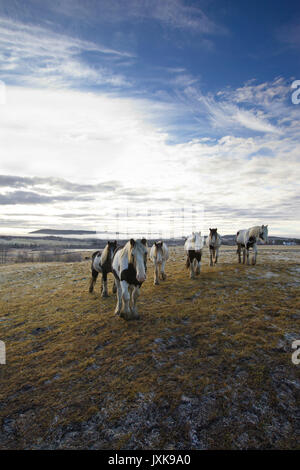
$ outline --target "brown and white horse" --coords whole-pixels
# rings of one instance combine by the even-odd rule
[[[161,241],[157,242],[155,242],[151,248],[150,253],[150,259],[154,264],[154,285],[158,285],[159,283],[159,278],[160,276],[162,280],[166,280],[165,268],[166,261],[169,259],[168,248],[165,242]]]
[[[210,232],[206,240],[206,244],[209,249],[210,253],[210,266],[212,266],[217,263],[218,259],[219,249],[221,245],[221,238],[219,234],[217,232],[217,228],[209,228]]]
[[[135,319],[139,318],[136,305],[137,299],[139,295],[141,286],[146,279],[147,261],[148,248],[146,238],[141,240],[136,240],[132,239],[126,243],[124,247],[115,252],[112,263],[112,269],[115,279],[117,290],[117,303],[115,313],[127,320]]]
[[[190,269],[190,278],[193,279],[195,278],[195,273],[196,275],[200,274],[201,268],[201,263],[202,251],[204,243],[204,238],[201,234],[201,232],[193,232],[187,239],[185,242],[184,248],[187,254],[186,267]]]
[[[252,248],[253,252],[252,264],[255,265],[257,257],[257,241],[260,240],[264,243],[268,243],[268,225],[256,226],[250,228],[246,230],[241,230],[237,232],[236,240],[237,246],[237,251],[239,262],[241,264],[241,252],[243,249],[243,263],[244,265],[247,256],[247,263],[249,266],[249,249]]]
[[[112,261],[113,255],[117,247],[117,241],[109,241],[105,247],[102,252],[98,251],[94,252],[92,256],[92,267],[91,265],[92,272],[92,276],[90,281],[89,292],[92,293],[99,273],[103,274],[102,275],[101,293],[102,297],[108,297],[107,284],[107,274],[112,272]],[[116,287],[114,282],[113,290],[114,294],[116,291]]]

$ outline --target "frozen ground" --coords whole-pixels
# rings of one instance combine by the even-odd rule
[[[292,363],[292,342],[300,337],[299,263],[300,249],[296,247],[259,247],[257,266],[238,266],[234,247],[223,247],[220,254],[220,265],[209,268],[207,252],[204,257],[202,271],[197,280],[190,280],[186,270],[182,248],[173,249],[166,270],[168,278],[158,286],[153,286],[152,267],[149,261],[148,279],[143,286],[139,301],[140,321],[128,322],[114,316],[115,299],[111,292],[111,277],[109,282],[110,298],[101,300],[99,281],[94,294],[87,293],[91,262],[71,263],[16,264],[0,267],[0,339],[6,343],[7,365],[0,365],[1,384],[0,397],[0,448],[61,449],[65,448],[114,449],[190,449],[299,448],[299,390],[300,366]]]

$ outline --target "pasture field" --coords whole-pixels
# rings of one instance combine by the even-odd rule
[[[7,364],[0,366],[0,449],[202,449],[299,449],[300,391],[300,366],[292,363],[292,341],[300,338],[300,247],[259,246],[257,266],[238,265],[234,247],[221,247],[219,265],[212,268],[208,266],[208,250],[205,251],[201,274],[194,280],[189,279],[182,247],[171,248],[166,270],[168,279],[154,287],[152,263],[148,262],[148,277],[142,288],[138,304],[141,320],[128,322],[114,315],[115,297],[112,293],[112,275],[109,275],[109,299],[100,298],[100,279],[96,284],[95,293],[89,295],[90,261],[67,263],[12,264],[0,267],[0,339],[6,343]]]

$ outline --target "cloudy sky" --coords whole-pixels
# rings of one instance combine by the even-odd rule
[[[168,0],[0,0],[0,234],[23,234],[39,228],[68,229],[153,233],[164,236],[217,226],[221,234],[235,233],[238,229],[260,224],[269,224],[271,235],[300,236],[299,184],[300,136],[300,105],[292,103],[292,83],[300,77],[300,9],[298,1]]]

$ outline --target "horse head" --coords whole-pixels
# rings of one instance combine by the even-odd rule
[[[217,237],[217,228],[209,228],[210,232],[210,237],[211,241],[216,241]]]
[[[157,242],[155,242],[155,253],[157,261],[157,262],[161,262],[162,261],[163,249],[162,251],[163,242],[161,241]]]
[[[262,225],[260,231],[259,236],[260,240],[264,243],[268,243],[268,225]]]
[[[147,245],[147,240],[144,238],[140,240],[131,239],[130,242],[129,263],[132,263],[136,271],[136,277],[139,282],[143,282],[146,280],[147,262],[147,252],[148,254]]]
[[[107,242],[108,248],[108,250],[111,260],[113,256],[117,247],[117,241],[115,240],[113,241],[109,241]]]

